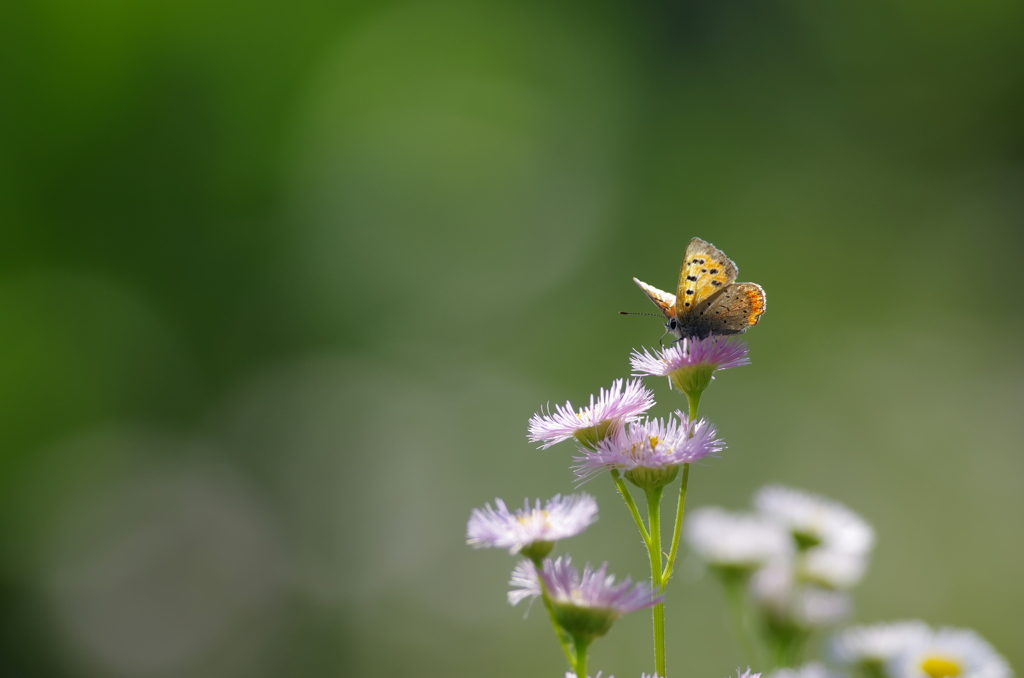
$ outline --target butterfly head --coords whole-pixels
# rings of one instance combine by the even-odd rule
[[[713,333],[711,328],[704,325],[696,324],[685,324],[673,317],[665,322],[666,333],[675,337],[675,341],[680,341],[684,339],[701,339],[709,337]]]
[[[670,318],[666,323],[665,321],[666,334],[670,334],[674,336],[676,341],[678,341],[684,338],[683,327],[676,318]]]

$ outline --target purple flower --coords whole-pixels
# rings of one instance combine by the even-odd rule
[[[634,350],[631,356],[631,363],[635,376],[667,376],[676,371],[706,365],[711,367],[713,371],[746,365],[750,363],[748,356],[748,346],[740,339],[711,336],[703,339],[695,339],[685,338],[660,352],[651,355],[645,348],[642,353]]]
[[[702,339],[684,338],[663,351],[654,353],[634,351],[630,358],[635,376],[667,376],[676,389],[692,398],[699,396],[711,382],[715,371],[749,364],[747,345],[740,339],[712,336]]]
[[[651,481],[660,486],[671,482],[679,466],[719,452],[725,448],[724,441],[718,438],[716,428],[704,418],[691,423],[686,414],[677,409],[675,418],[666,422],[660,419],[646,420],[631,423],[628,428],[600,442],[595,450],[581,449],[582,455],[575,458],[578,463],[574,468],[577,477],[582,483],[604,470],[620,469],[628,479],[642,487],[649,486]],[[643,471],[654,471],[653,475]]]
[[[613,619],[623,614],[654,606],[663,601],[664,596],[655,596],[648,584],[641,582],[633,583],[629,577],[616,584],[614,575],[607,575],[607,562],[594,571],[588,564],[581,574],[572,564],[569,555],[553,560],[544,559],[541,574],[552,603],[557,608],[572,608],[577,611],[586,610],[612,615]],[[508,594],[509,603],[514,605],[527,598],[541,595],[536,568],[530,561],[522,560],[514,569],[510,583],[513,588]]]
[[[599,440],[623,426],[625,422],[632,420],[652,407],[654,403],[653,392],[645,388],[639,380],[624,381],[620,379],[615,381],[609,390],[601,389],[596,399],[592,394],[589,406],[578,410],[569,402],[562,406],[555,406],[555,412],[537,413],[530,419],[528,438],[531,442],[540,442],[543,449],[573,437],[585,445],[592,446]]]
[[[536,500],[534,507],[530,509],[529,500],[524,501],[524,507],[512,513],[501,499],[496,499],[494,509],[488,504],[482,509],[473,509],[467,528],[467,543],[478,548],[507,548],[512,555],[537,544],[548,552],[553,542],[577,535],[596,520],[597,504],[593,497],[586,494],[565,496],[557,495],[551,499],[541,508],[540,499]]]

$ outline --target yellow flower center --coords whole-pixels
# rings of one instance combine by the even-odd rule
[[[922,671],[932,678],[956,678],[961,675],[962,669],[959,663],[955,660],[947,657],[935,656],[929,656],[921,662],[920,667]]]
[[[540,523],[545,527],[549,527],[549,513],[545,510],[534,510],[529,513],[517,516],[518,521],[523,525],[530,523]]]

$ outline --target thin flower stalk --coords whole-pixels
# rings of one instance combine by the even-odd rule
[[[663,594],[666,583],[662,576],[662,560],[660,514],[660,506],[663,493],[663,486],[646,490],[648,509],[648,521],[650,536],[648,543],[648,552],[651,569],[652,590]],[[664,604],[660,603],[652,608],[652,619],[655,653],[656,675],[666,676],[665,636],[664,619]]]

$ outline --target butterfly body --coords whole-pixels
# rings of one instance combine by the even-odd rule
[[[693,238],[687,246],[680,272],[676,295],[666,292],[634,278],[634,280],[667,318],[666,329],[678,339],[689,338],[703,338],[713,335],[736,334],[757,323],[766,308],[764,290],[756,283],[736,283],[738,268],[724,253],[713,245],[698,238]]]

